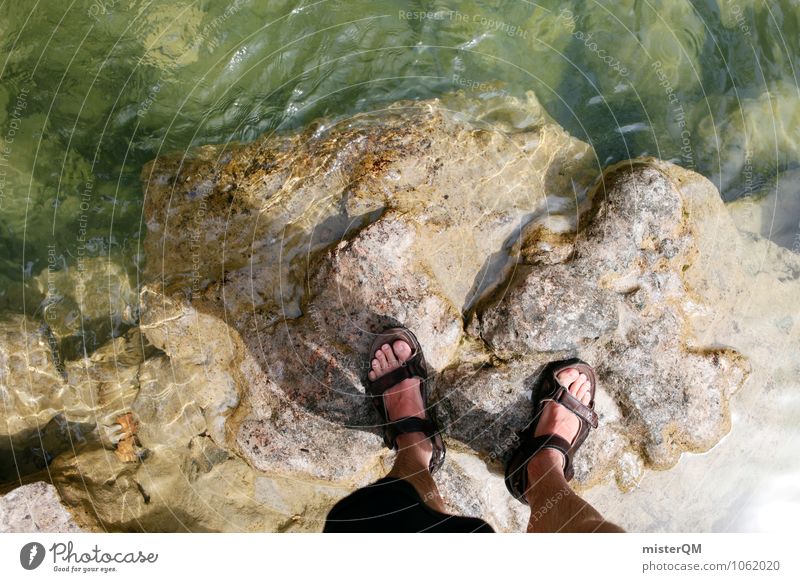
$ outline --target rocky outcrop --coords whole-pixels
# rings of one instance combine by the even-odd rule
[[[372,334],[388,325],[405,324],[418,334],[435,375],[433,395],[450,451],[446,466],[437,478],[452,511],[483,516],[500,530],[523,530],[527,515],[503,490],[502,462],[530,415],[529,391],[543,363],[575,354],[595,365],[601,380],[596,404],[602,420],[576,459],[578,488],[614,481],[623,491],[636,487],[647,469],[668,469],[687,451],[707,451],[730,430],[729,400],[763,359],[736,350],[753,331],[738,329],[726,293],[746,286],[746,275],[727,264],[747,255],[755,241],[740,236],[714,186],[698,175],[652,159],[623,163],[599,175],[589,148],[549,120],[532,99],[505,105],[526,112],[524,124],[511,126],[458,116],[437,102],[398,104],[384,111],[232,148],[209,145],[192,158],[160,158],[145,169],[148,262],[135,326],[85,358],[60,362],[45,330],[7,336],[41,361],[33,367],[8,352],[3,359],[6,377],[40,372],[51,387],[36,400],[30,381],[19,393],[3,395],[13,410],[26,405],[25,422],[6,414],[15,435],[39,430],[59,414],[81,427],[82,445],[42,456],[62,499],[89,527],[122,530],[284,531],[319,530],[327,509],[347,492],[384,474],[392,462],[363,386]],[[718,269],[709,257],[720,251],[718,240],[732,241]],[[26,319],[13,329],[37,329]]]
[[[701,251],[694,231],[699,227],[692,206],[724,208],[712,189],[707,189],[699,200],[685,200],[672,180],[680,181],[687,173],[655,162],[624,165],[607,172],[595,195],[586,228],[571,242],[570,254],[566,260],[546,265],[537,260],[524,262],[497,302],[490,305],[480,314],[480,333],[496,353],[508,358],[539,354],[539,362],[545,362],[553,353],[576,354],[593,363],[602,379],[603,403],[611,406],[604,412],[603,429],[593,435],[592,445],[582,451],[579,474],[588,482],[599,478],[600,467],[609,462],[622,482],[632,485],[636,478],[628,470],[643,464],[662,469],[675,465],[682,451],[707,451],[729,430],[728,399],[742,384],[749,366],[739,355],[720,346],[693,344],[685,331],[689,314],[699,309],[714,309],[704,297],[705,289],[690,285],[689,273]]]
[[[588,501],[602,510],[608,518],[638,531],[688,532],[777,531],[786,524],[796,492],[793,486],[797,457],[790,444],[797,434],[798,373],[800,369],[800,321],[797,316],[797,298],[800,294],[800,254],[744,229],[741,235],[735,229],[744,225],[735,204],[727,206],[733,212],[718,212],[716,205],[702,204],[710,189],[706,180],[684,172],[677,184],[697,227],[692,233],[700,252],[685,274],[688,287],[702,292],[702,302],[696,302],[687,314],[686,336],[696,347],[711,346],[735,350],[747,359],[752,370],[744,386],[731,400],[732,431],[706,455],[685,455],[673,470],[652,472],[633,490],[625,493],[605,483],[585,492]],[[766,215],[771,217],[776,199],[764,196]]]

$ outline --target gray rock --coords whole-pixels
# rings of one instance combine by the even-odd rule
[[[625,163],[607,172],[596,189],[584,228],[576,234],[571,253],[561,263],[537,264],[518,269],[503,296],[489,300],[480,313],[480,334],[499,355],[540,361],[575,355],[595,365],[604,391],[623,415],[612,423],[604,423],[604,432],[594,432],[577,465],[580,483],[594,483],[611,473],[622,475],[632,460],[630,453],[642,459],[633,463],[664,469],[674,465],[683,451],[705,451],[712,447],[731,427],[726,403],[747,377],[748,365],[738,353],[711,345],[699,347],[684,336],[689,314],[700,304],[713,310],[702,298],[705,290],[691,287],[685,274],[701,251],[688,226],[695,218],[684,203],[671,177],[654,163],[647,165]],[[720,199],[709,195],[703,201],[718,213],[726,212]],[[724,311],[716,317],[730,317]],[[593,443],[603,440],[602,448]]]
[[[40,481],[21,486],[0,497],[0,533],[76,533],[82,531],[71,515],[62,505],[55,487],[51,484]]]

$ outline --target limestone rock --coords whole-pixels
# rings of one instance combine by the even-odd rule
[[[685,456],[673,470],[651,472],[634,490],[623,493],[610,485],[599,485],[586,492],[587,500],[604,511],[608,518],[638,531],[687,531],[692,532],[775,531],[791,522],[791,509],[797,491],[793,488],[797,457],[791,449],[779,445],[797,437],[797,399],[800,374],[800,322],[797,316],[797,298],[800,294],[800,255],[754,233],[735,234],[735,228],[742,225],[735,213],[718,212],[715,205],[706,203],[715,191],[704,177],[674,168],[662,167],[675,181],[691,216],[692,236],[701,251],[684,274],[691,289],[702,290],[702,298],[687,315],[686,337],[694,345],[733,349],[748,359],[752,370],[745,384],[730,401],[733,430],[707,454]],[[683,507],[681,512],[673,510],[677,502]],[[748,499],[743,510],[742,499]]]
[[[701,346],[684,337],[690,313],[702,306],[714,310],[703,298],[705,290],[690,285],[685,274],[701,251],[691,229],[696,220],[683,200],[678,186],[657,163],[635,166],[624,164],[607,172],[597,189],[585,229],[577,234],[570,256],[561,263],[520,267],[499,301],[491,302],[480,312],[481,336],[503,357],[535,358],[542,363],[558,352],[579,356],[595,365],[604,391],[623,415],[592,434],[591,441],[603,441],[603,452],[591,444],[581,451],[577,474],[584,483],[596,482],[605,471],[622,474],[632,458],[620,456],[623,451],[639,456],[646,465],[664,469],[676,463],[682,450],[708,451],[730,428],[726,402],[745,380],[749,366],[739,354],[713,345]],[[717,214],[725,212],[721,199],[708,189],[702,202]]]
[[[207,436],[196,436],[180,445],[158,447],[138,465],[123,463],[110,450],[96,449],[76,456],[66,455],[58,458],[52,465],[56,484],[65,502],[74,512],[87,515],[98,527],[115,531],[319,531],[328,509],[349,491],[345,487],[328,484],[260,474],[228,450],[217,445]]]
[[[92,396],[83,389],[74,390],[68,383],[68,365],[60,361],[55,352],[56,341],[43,325],[23,316],[14,316],[0,323],[0,489],[10,484],[18,484],[44,470],[53,458],[73,447],[81,447],[94,437],[95,425],[91,422],[92,408],[86,404]]]
[[[692,344],[683,328],[701,290],[688,287],[684,273],[697,253],[686,209],[670,172],[653,161],[608,172],[587,204],[570,205],[549,193],[567,189],[565,178],[573,170],[588,192],[589,168],[581,163],[582,147],[544,117],[533,129],[505,135],[476,129],[435,109],[416,106],[378,118],[366,115],[312,134],[280,137],[223,157],[210,147],[178,172],[169,160],[157,160],[150,185],[148,247],[162,257],[148,267],[184,309],[224,315],[242,340],[240,404],[227,423],[227,442],[256,470],[355,487],[379,476],[392,459],[381,443],[378,420],[363,390],[371,335],[388,325],[407,324],[419,335],[436,378],[437,410],[453,443],[477,453],[495,480],[518,429],[530,418],[529,385],[545,362],[577,353],[596,365],[602,382],[597,402],[604,427],[594,433],[576,462],[579,485],[588,486],[614,476],[621,487],[634,487],[647,467],[665,468],[675,463],[682,451],[709,449],[728,429],[727,400],[745,379],[747,363],[732,350]],[[711,213],[726,212],[717,193],[709,188],[706,202]],[[199,251],[196,273],[185,270]],[[443,472],[442,487],[454,477]],[[323,200],[313,207],[302,200]]]
[[[0,497],[0,533],[77,533],[82,531],[70,514],[61,504],[56,489],[50,484],[40,481],[19,487]]]
[[[35,429],[47,423],[56,413],[64,408],[64,400],[67,396],[60,363],[55,360],[52,347],[45,329],[31,319],[20,316],[16,316],[0,323],[0,401],[0,434],[11,435]]]
[[[217,442],[224,442],[225,419],[238,404],[242,380],[236,368],[245,354],[238,333],[212,314],[206,313],[149,289],[144,289],[141,294],[142,312],[140,327],[148,342],[169,358],[146,360],[140,373],[140,389],[133,406],[141,421],[140,436],[144,442],[151,436],[155,442],[184,438],[207,430]]]
[[[237,449],[261,471],[280,471],[340,482],[360,483],[375,475],[386,454],[374,414],[363,388],[372,334],[388,325],[411,325],[424,345],[431,367],[442,370],[455,359],[462,340],[461,314],[513,264],[504,248],[513,244],[521,225],[559,209],[567,216],[576,194],[581,200],[596,174],[587,145],[571,137],[548,119],[532,95],[515,109],[529,111],[530,128],[507,134],[464,123],[436,102],[393,106],[381,116],[362,115],[317,132],[271,138],[230,155],[205,147],[196,159],[179,167],[167,158],[144,170],[152,178],[148,186],[148,274],[165,281],[167,293],[180,292],[201,310],[222,314],[239,332],[256,365],[244,385],[242,405],[229,424]],[[561,198],[551,192],[570,192]]]
[[[436,478],[453,511],[482,516],[502,532],[524,529],[526,512],[503,491],[502,463],[531,414],[530,388],[543,364],[576,354],[594,365],[600,379],[596,405],[601,421],[576,458],[576,486],[584,488],[615,481],[624,491],[636,488],[647,470],[671,467],[685,451],[704,451],[715,445],[730,427],[729,400],[746,379],[754,357],[763,369],[767,352],[786,354],[772,327],[762,342],[742,342],[734,297],[748,276],[773,289],[782,329],[792,329],[791,296],[778,301],[783,281],[797,278],[796,254],[771,245],[768,265],[759,270],[749,257],[759,239],[740,236],[713,185],[695,174],[652,159],[621,164],[597,178],[590,148],[551,122],[533,99],[515,104],[526,124],[497,130],[431,102],[397,104],[381,114],[359,115],[337,123],[324,121],[302,133],[270,137],[250,145],[200,148],[190,158],[162,157],[146,169],[147,264],[136,326],[84,357],[58,364],[43,332],[19,333],[21,321],[4,333],[16,350],[1,351],[4,380],[22,378],[33,369],[47,388],[39,401],[29,391],[2,393],[14,408],[32,411],[16,420],[16,430],[46,431],[48,425],[78,428],[86,443],[74,450],[60,450],[45,461],[64,504],[93,527],[126,531],[319,531],[327,510],[350,490],[386,474],[394,455],[382,445],[380,421],[364,391],[372,335],[388,325],[407,325],[419,336],[431,368],[434,407],[449,445],[448,462]],[[65,442],[68,430],[55,431],[54,441]]]
[[[130,282],[128,274],[119,264],[106,257],[90,257],[81,259],[76,267],[69,269],[56,269],[54,263],[41,271],[35,279],[38,290],[44,297],[42,308],[44,320],[52,333],[60,342],[59,347],[66,357],[80,357],[86,350],[90,352],[110,338],[120,336],[128,326],[135,324],[137,317],[137,294]]]
[[[529,112],[534,122],[526,130],[508,134],[465,122],[437,102],[395,104],[380,114],[364,114],[294,135],[274,137],[242,148],[233,153],[209,145],[191,160],[159,159],[142,171],[148,182],[145,213],[148,221],[146,279],[164,279],[168,290],[180,289],[195,296],[200,294],[221,305],[239,328],[252,318],[265,326],[301,316],[307,273],[315,273],[315,257],[375,221],[388,210],[419,227],[392,242],[403,245],[420,263],[419,277],[435,276],[443,296],[459,309],[466,307],[509,266],[506,250],[515,241],[520,227],[546,214],[562,214],[574,220],[575,199],[582,200],[599,171],[593,161],[588,145],[574,138],[549,119],[531,94],[525,102],[507,99],[506,110]]]
[[[463,452],[452,448],[448,453],[446,462],[437,480],[441,495],[445,501],[446,509],[454,514],[486,519],[496,531],[521,532],[526,530],[530,513],[527,507],[521,504],[507,492],[503,479],[490,471],[487,465],[468,451]]]

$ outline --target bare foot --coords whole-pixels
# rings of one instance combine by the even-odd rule
[[[402,381],[383,393],[384,405],[390,420],[394,420],[405,417],[413,417],[426,418],[425,407],[420,389],[420,377],[413,377]],[[384,344],[375,353],[371,365],[371,369],[368,374],[368,378],[373,381],[398,367],[412,355],[412,350],[408,343],[402,340],[396,340],[392,345]],[[432,444],[423,431],[398,435],[396,441],[399,450],[406,449],[413,447],[415,452],[420,455],[420,461],[427,467],[432,455]]]
[[[550,434],[558,435],[570,443],[575,439],[580,427],[580,421],[575,414],[560,404],[551,401],[545,404],[535,431],[535,436]],[[562,386],[566,386],[571,394],[585,405],[589,405],[591,398],[590,390],[591,384],[588,378],[573,368],[568,368],[557,374],[557,379]],[[564,469],[567,460],[559,451],[549,448],[545,448],[537,452],[528,464],[528,476],[533,479],[557,467]]]

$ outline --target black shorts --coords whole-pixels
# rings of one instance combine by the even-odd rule
[[[437,511],[424,504],[420,496],[411,484],[401,479],[387,477],[354,492],[337,503],[328,514],[323,532],[331,533],[356,532],[383,532],[392,533],[425,532],[450,533],[493,532],[492,527],[482,519],[469,517],[448,515]]]

